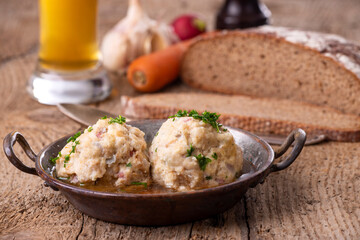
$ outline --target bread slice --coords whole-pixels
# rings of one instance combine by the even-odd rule
[[[329,139],[339,141],[360,141],[360,118],[356,115],[344,114],[331,108],[315,106],[310,104],[281,99],[274,99],[256,98],[244,96],[233,96],[210,93],[163,93],[159,94],[149,94],[131,98],[123,95],[121,99],[122,112],[126,117],[143,118],[166,118],[174,114],[179,110],[190,110],[194,109],[201,112],[205,110],[212,112],[216,112],[221,114],[219,120],[222,124],[238,128],[257,133],[268,134],[288,135],[294,129],[299,127],[303,129],[310,135],[326,134]]]
[[[331,107],[346,113],[360,115],[360,46],[335,35],[299,31],[278,27],[267,26],[245,31],[223,32],[211,37],[203,38],[191,46],[185,54],[182,65],[181,74],[182,79],[189,85],[193,87],[215,92],[263,97],[273,97],[303,101],[318,105]]]

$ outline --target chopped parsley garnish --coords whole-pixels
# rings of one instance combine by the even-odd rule
[[[76,145],[74,145],[73,144],[72,149],[70,153],[74,153],[76,149]]]
[[[93,129],[92,125],[91,127],[90,125],[87,130],[89,131],[87,132],[91,132]]]
[[[80,131],[78,132],[73,136],[71,137],[67,140],[67,143],[71,142],[75,142],[76,140],[82,133]]]
[[[105,114],[105,116],[100,119],[107,119],[108,118]]]
[[[190,148],[188,149],[187,150],[187,157],[190,157],[192,154],[194,150],[194,149],[192,145],[193,144],[190,144]]]
[[[61,152],[59,152],[57,157],[51,158],[50,161],[51,163],[56,164],[56,162],[61,156],[62,158],[62,156]]]
[[[213,113],[206,111],[205,111],[201,114],[194,110],[192,110],[189,112],[185,110],[180,110],[174,115],[169,117],[169,118],[173,118],[174,121],[176,117],[192,117],[195,119],[197,119],[209,124],[219,132],[221,127],[222,127],[222,124],[218,123],[217,121],[220,116],[220,114]],[[228,130],[224,128],[221,130],[226,131]]]
[[[211,159],[208,158],[201,154],[198,155],[194,157],[196,158],[200,168],[203,171],[205,171],[206,167],[207,164],[211,162]]]
[[[201,121],[201,114],[200,114],[195,110],[191,110],[188,115],[191,117],[195,118],[196,119],[200,119]],[[207,112],[206,110],[205,112]]]
[[[220,115],[219,114],[207,112],[208,111],[203,112],[202,116],[197,113],[197,112],[193,110],[189,114],[189,116],[191,116],[196,119],[202,120],[204,122],[209,124],[219,132],[219,130],[222,125],[217,122],[218,119]]]
[[[218,156],[216,152],[215,151],[212,155],[212,159],[213,157],[216,161],[218,158]]]
[[[75,140],[76,138],[74,140],[73,142],[76,144],[71,146],[71,150],[69,154],[65,155],[64,167],[66,167],[66,165],[70,160],[70,156],[73,152],[74,154],[76,150],[76,146],[80,144],[80,141],[79,140]],[[59,155],[61,154],[60,152]]]
[[[158,147],[157,149],[156,147],[155,152],[157,152]]]
[[[174,115],[169,117],[169,118],[182,117],[187,117],[188,115],[188,113],[185,109],[184,111],[180,110]]]
[[[210,176],[206,176],[205,179],[207,180],[211,180],[213,178]]]
[[[60,158],[58,157],[53,157],[55,158],[51,158],[50,161],[51,162],[54,164],[56,164],[56,161]]]
[[[155,137],[158,136],[159,132],[158,131],[155,135]]]
[[[69,157],[71,153],[75,153],[76,147],[76,146],[80,144],[80,142],[79,141],[75,141],[75,145],[71,146],[71,148],[72,148],[70,153],[69,155]]]
[[[66,163],[68,163],[70,159],[70,155],[71,153],[67,155],[65,155],[64,160],[65,158],[64,163],[64,167],[66,167]]]
[[[131,185],[143,185],[146,189],[147,187],[147,183],[145,182],[132,182]]]
[[[110,116],[109,124],[115,123],[122,124],[126,122],[126,118],[121,116],[120,114],[117,118],[111,118]]]
[[[126,166],[127,167],[132,167],[132,164],[131,163],[127,163]]]

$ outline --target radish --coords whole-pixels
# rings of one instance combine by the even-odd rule
[[[186,40],[194,37],[206,31],[206,22],[193,15],[182,15],[175,19],[172,24],[174,31],[181,41],[182,40]]]

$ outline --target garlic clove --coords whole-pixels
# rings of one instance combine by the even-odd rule
[[[156,51],[161,50],[169,46],[169,44],[167,40],[162,36],[155,32],[156,33],[151,33],[145,38],[143,46],[143,53],[145,54],[149,54]]]
[[[103,63],[106,68],[113,71],[118,70],[122,67],[120,66],[125,66],[127,63],[127,59],[128,51],[130,44],[130,42],[128,38],[126,38],[122,35],[115,32],[110,32],[103,38],[102,51]]]

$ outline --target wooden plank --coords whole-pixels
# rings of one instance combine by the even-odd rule
[[[20,57],[27,53],[35,52],[38,44],[38,17],[37,1],[28,1],[14,0],[8,1],[0,1],[0,63],[12,60],[15,57]]]
[[[264,184],[248,191],[247,196],[247,202],[250,230],[250,238],[272,239],[277,238],[320,239],[358,239],[360,235],[360,163],[359,159],[360,153],[359,143],[335,143],[331,142],[316,146],[306,147],[300,156],[290,168],[284,171],[270,175]]]
[[[243,200],[238,203],[232,208],[224,213],[205,220],[199,221],[194,223],[191,233],[191,239],[248,239],[249,233],[246,211],[245,202],[244,204],[245,197]]]
[[[128,226],[108,223],[85,216],[84,218],[83,229],[77,239],[89,239],[90,236],[94,239],[160,239],[158,240],[167,239],[187,239],[191,228],[191,224],[184,224],[175,226],[161,227],[146,227]]]

